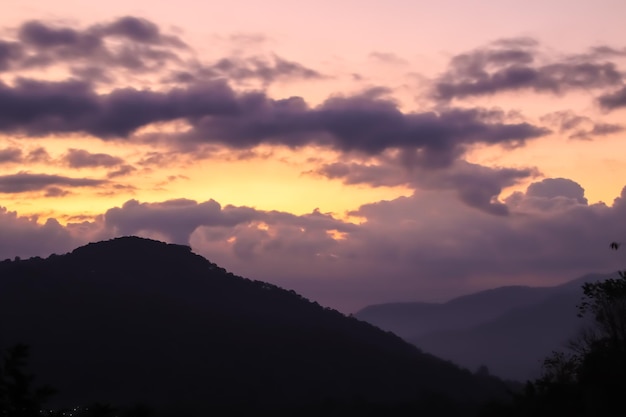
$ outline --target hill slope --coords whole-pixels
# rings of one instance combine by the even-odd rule
[[[0,262],[0,349],[18,342],[29,344],[33,351],[32,366],[40,381],[49,383],[59,389],[58,404],[84,404],[97,400],[120,404],[140,402],[179,409],[202,410],[229,404],[311,404],[326,400],[366,399],[383,403],[409,400],[435,393],[463,400],[479,400],[501,393],[499,381],[477,377],[449,363],[422,352],[396,336],[307,300],[294,293],[269,284],[234,276],[182,246],[133,237],[128,237],[86,245],[66,255]]]

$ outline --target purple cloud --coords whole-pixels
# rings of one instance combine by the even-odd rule
[[[31,217],[27,218],[18,216],[16,212],[9,211],[5,208],[0,206],[0,241],[0,259],[14,258],[16,256],[24,257],[41,256],[47,256],[53,253],[64,253],[70,250],[75,245],[84,243],[80,240],[74,239],[67,229],[54,219],[49,219],[43,224],[38,223],[36,218]]]
[[[133,17],[124,17],[114,21],[88,27],[84,29],[67,26],[62,26],[36,20],[23,23],[18,29],[17,36],[19,43],[13,42],[13,51],[10,56],[12,67],[32,68],[54,66],[61,64],[72,64],[74,74],[95,75],[93,68],[98,66],[101,70],[97,79],[101,81],[112,80],[105,68],[110,70],[116,67],[134,71],[143,71],[160,70],[163,66],[173,62],[180,62],[178,51],[187,47],[178,37],[162,33],[157,25],[144,19]],[[6,49],[7,42],[0,43],[0,66],[3,61],[3,56],[8,56]],[[123,40],[123,43],[115,42],[115,38]]]
[[[25,172],[20,173],[0,176],[0,193],[21,193],[25,192],[43,190],[50,186],[90,187],[94,187],[105,184],[107,181],[94,179],[80,178],[74,178],[57,175],[39,174],[33,174]]]
[[[199,203],[193,200],[178,199],[157,203],[141,203],[135,200],[129,200],[121,207],[112,208],[105,213],[104,218],[106,227],[116,235],[130,235],[142,232],[154,232],[166,237],[171,242],[187,244],[192,234],[201,226],[223,228],[232,228],[243,224],[248,225],[253,222],[263,222],[270,225],[279,224],[288,224],[294,227],[344,231],[352,230],[352,225],[336,220],[332,216],[316,212],[307,215],[297,216],[288,213],[273,211],[260,211],[253,208],[243,206],[239,207],[229,205],[223,208],[215,199]]]
[[[479,143],[515,146],[522,144],[527,140],[547,135],[548,130],[525,123],[507,123],[503,120],[499,121],[501,113],[478,109],[450,109],[439,112],[402,113],[394,102],[369,96],[336,97],[329,99],[316,108],[309,108],[303,99],[294,97],[284,100],[272,100],[260,95],[240,98],[240,111],[236,117],[205,117],[193,122],[194,130],[181,137],[188,142],[209,141],[213,138],[220,138],[221,143],[234,147],[251,147],[264,143],[284,145],[294,147],[312,144],[326,146],[345,152],[356,151],[374,155],[388,149],[419,149],[422,164],[434,167],[447,165],[461,153],[463,146]]]
[[[586,116],[581,116],[576,114],[571,111],[557,111],[543,116],[541,120],[557,127],[560,132],[569,134],[570,139],[592,140],[598,137],[610,135],[620,132],[624,130],[624,126],[611,123],[595,122],[590,118]]]
[[[186,119],[193,128],[187,133],[173,136],[170,141],[173,145],[195,143],[218,143],[234,148],[249,148],[265,143],[296,147],[312,144],[326,146],[346,152],[355,151],[375,154],[391,148],[420,149],[424,165],[445,166],[455,159],[464,146],[478,143],[517,146],[528,140],[546,135],[548,130],[525,123],[507,123],[500,112],[477,109],[450,109],[439,112],[402,113],[394,102],[370,96],[334,97],[312,109],[300,98],[295,97],[284,100],[272,100],[262,93],[237,93],[223,82],[196,85],[183,89],[177,88],[163,92],[129,89],[118,89],[106,94],[97,94],[88,84],[75,81],[47,82],[22,79],[14,86],[0,85],[0,129],[6,132],[24,132],[32,136],[74,132],[85,132],[102,139],[127,138],[139,128],[158,122]]]
[[[7,163],[14,163],[21,162],[22,158],[22,149],[14,147],[8,147],[10,148],[0,149],[0,164]]]
[[[72,168],[97,167],[112,167],[120,165],[124,163],[124,159],[107,154],[101,153],[91,153],[85,150],[75,149],[69,149],[67,153],[62,159]]]
[[[107,174],[107,178],[112,179],[110,178],[114,178],[126,176],[136,171],[136,168],[131,165],[126,164],[122,165],[121,165],[118,169],[111,171]]]
[[[584,195],[584,189],[577,183],[571,180],[563,178],[548,178],[530,185],[526,192],[526,197],[536,197],[548,199],[559,197],[569,198],[575,200],[580,204],[586,205],[588,202]]]
[[[18,43],[5,41],[0,40],[0,71],[5,71],[11,68],[12,63],[19,60],[22,56],[22,49]]]
[[[61,28],[51,27],[39,21],[30,21],[23,24],[19,29],[18,37],[21,41],[29,45],[39,48],[52,48],[61,46],[76,45],[83,41],[79,32],[70,28]]]
[[[570,90],[613,87],[621,85],[624,81],[622,73],[613,62],[598,61],[607,56],[606,50],[611,48],[595,48],[590,54],[580,55],[549,63],[539,63],[539,52],[536,48],[537,43],[494,43],[487,47],[453,57],[447,70],[434,84],[434,97],[439,100],[448,101],[456,98],[460,99],[473,96],[490,95],[501,92],[527,89],[542,93],[559,94]]]
[[[38,147],[30,151],[29,152],[25,159],[28,162],[46,162],[50,160],[50,156],[46,150],[46,149],[42,147]]]
[[[280,79],[287,79],[292,78],[313,80],[326,78],[322,74],[299,63],[287,60],[275,55],[271,61],[256,57],[244,59],[232,58],[224,58],[212,65],[203,67],[200,74],[205,74],[213,77],[220,76],[224,76],[231,80],[239,81],[251,79],[258,79],[264,82],[266,85]]]
[[[602,107],[607,110],[614,110],[620,108],[626,107],[626,87],[623,87],[618,91],[600,96],[598,100],[601,106]]]
[[[548,285],[558,283],[592,271],[609,271],[622,267],[623,258],[608,250],[608,243],[626,236],[626,225],[621,221],[626,214],[626,188],[611,206],[587,203],[582,188],[573,181],[565,179],[546,179],[530,186],[526,192],[515,193],[505,201],[510,216],[496,216],[469,207],[458,199],[454,192],[420,190],[411,196],[364,205],[352,213],[363,219],[359,224],[348,223],[318,211],[300,216],[282,212],[257,210],[249,207],[222,206],[215,201],[174,200],[157,203],[142,203],[132,200],[120,207],[112,208],[99,220],[63,226],[51,219],[45,225],[0,209],[0,257],[40,255],[71,249],[73,245],[91,240],[131,234],[138,234],[191,245],[194,251],[235,272],[254,279],[261,279],[296,290],[325,304],[350,312],[371,302],[445,298],[493,286],[520,284]]]
[[[181,40],[175,36],[163,34],[158,26],[152,22],[146,19],[130,16],[126,16],[107,24],[95,27],[91,30],[97,33],[99,32],[107,36],[118,36],[135,42],[142,43],[160,45],[169,45],[181,48],[188,46]]]
[[[523,180],[539,175],[538,169],[532,168],[517,169],[509,168],[492,168],[469,163],[464,161],[458,161],[449,166],[447,170],[426,170],[411,166],[406,166],[401,154],[400,158],[383,159],[379,164],[337,163],[328,164],[320,168],[317,173],[330,179],[340,179],[347,184],[367,184],[373,187],[406,185],[419,190],[454,190],[459,200],[471,207],[496,215],[509,215],[509,208],[498,200],[503,188],[514,185]]]

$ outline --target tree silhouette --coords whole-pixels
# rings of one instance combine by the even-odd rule
[[[525,392],[517,397],[515,411],[508,415],[525,416],[549,416],[556,415],[605,417],[626,416],[626,402],[624,398],[626,391],[626,271],[619,271],[619,278],[610,279],[600,282],[585,283],[582,287],[584,295],[579,306],[578,317],[591,317],[592,326],[586,329],[577,340],[573,341],[569,352],[555,352],[544,361],[544,373],[538,380],[528,383]],[[614,250],[620,249],[620,243],[612,242],[609,247]]]
[[[27,345],[19,344],[9,348],[3,356],[0,366],[0,416],[13,417],[28,417],[41,416],[40,411],[45,401],[55,392],[50,386],[45,386],[37,388],[33,388],[34,376],[26,372],[27,360],[29,356],[29,349]]]

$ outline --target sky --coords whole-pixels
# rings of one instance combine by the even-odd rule
[[[626,3],[621,0],[539,1],[417,1],[322,0],[306,4],[282,0],[213,2],[153,1],[4,0],[0,23],[0,259],[65,253],[85,243],[131,234],[188,245],[197,253],[239,275],[293,289],[318,303],[350,313],[370,304],[401,301],[438,301],[484,289],[507,285],[555,285],[589,272],[611,271],[626,265],[626,257],[609,250],[609,242],[626,239],[626,25]]]

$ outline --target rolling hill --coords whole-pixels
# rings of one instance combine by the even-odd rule
[[[185,410],[199,414],[223,407],[299,407],[331,401],[361,401],[384,404],[421,401],[436,396],[463,402],[476,402],[503,395],[504,385],[495,378],[478,377],[450,363],[423,352],[396,336],[366,323],[321,306],[298,295],[270,284],[235,276],[191,251],[189,247],[134,237],[126,237],[86,245],[64,255],[0,262],[0,349],[19,343],[29,344],[32,351],[31,367],[40,383],[49,383],[60,391],[53,403],[57,405],[86,404],[95,401],[119,404],[146,403],[163,410]]]

